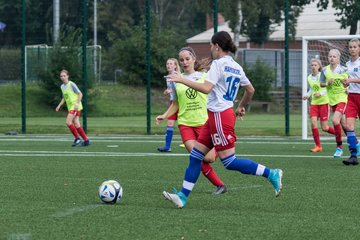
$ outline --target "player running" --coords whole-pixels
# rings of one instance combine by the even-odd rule
[[[173,101],[165,113],[156,117],[156,123],[158,124],[169,116],[178,111],[178,125],[183,143],[188,152],[191,152],[194,146],[196,141],[204,127],[204,125],[208,118],[207,107],[206,109],[207,94],[199,92],[183,84],[176,84],[171,81],[172,89],[171,93]],[[199,66],[194,50],[189,47],[184,47],[179,52],[179,60],[184,72],[181,76],[185,79],[195,82],[204,82],[207,74],[204,72],[197,71]],[[216,173],[210,164],[216,160],[216,154],[213,148],[204,158],[201,167],[202,174],[217,188],[213,194],[217,195],[228,192],[226,186]],[[197,69],[194,68],[196,64]]]
[[[205,155],[214,147],[217,151],[222,163],[226,169],[238,171],[244,174],[263,176],[271,183],[275,190],[275,196],[279,196],[282,189],[282,181],[283,171],[280,169],[270,169],[249,159],[235,157],[235,145],[236,137],[234,129],[236,118],[242,119],[245,114],[245,106],[251,99],[255,90],[243,71],[242,67],[228,54],[235,53],[236,48],[229,34],[223,30],[214,34],[211,39],[210,48],[213,60],[205,82],[201,83],[183,78],[180,74],[172,74],[168,76],[170,81],[184,84],[199,92],[208,93],[207,107],[208,111],[208,119],[195,145],[190,154],[189,160],[189,164],[185,172],[182,188],[180,192],[171,193],[164,191],[163,196],[168,200],[174,203],[176,208],[182,208],[186,206],[187,202],[187,198],[193,189],[200,174],[201,164]],[[233,104],[240,86],[244,88],[245,92],[235,112],[233,110]]]

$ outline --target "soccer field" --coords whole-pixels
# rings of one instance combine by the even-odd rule
[[[178,239],[360,239],[358,222],[360,211],[358,201],[360,196],[359,185],[360,174],[359,166],[344,166],[340,159],[334,160],[332,156],[335,147],[334,140],[323,140],[323,153],[311,153],[312,141],[304,141],[297,137],[285,138],[256,137],[238,138],[236,155],[252,159],[271,168],[280,168],[284,170],[283,191],[279,198],[275,198],[273,188],[264,178],[251,176],[225,170],[219,160],[212,165],[228,187],[229,192],[218,197],[210,194],[216,189],[201,175],[185,209],[175,209],[173,205],[161,196],[162,191],[181,187],[184,171],[188,162],[188,155],[185,149],[178,147],[180,141],[179,136],[175,136],[172,153],[158,153],[155,149],[163,144],[163,136],[90,136],[92,145],[88,147],[70,147],[73,140],[69,135],[0,136],[0,177],[1,181],[0,239]],[[101,203],[98,196],[98,186],[106,179],[116,179],[123,185],[124,195],[119,204],[111,205]]]

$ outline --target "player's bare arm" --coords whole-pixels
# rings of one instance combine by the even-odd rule
[[[197,91],[207,94],[213,89],[213,84],[207,81],[203,82],[205,83],[200,83],[193,81],[185,79],[178,73],[174,73],[167,76],[167,81],[172,82],[176,82],[181,83],[190,87]]]
[[[65,100],[63,97],[62,99],[58,105],[55,110],[58,111],[59,111],[62,106],[65,102]]]
[[[242,120],[242,119],[245,114],[245,107],[251,100],[255,92],[255,90],[251,83],[248,85],[244,87],[245,91],[243,96],[235,112],[236,115],[238,119]]]
[[[360,79],[358,78],[348,78],[343,80],[342,81],[342,82],[344,85],[348,85],[350,83],[360,83]]]
[[[173,101],[164,114],[160,115],[159,114],[156,118],[156,125],[159,125],[161,122],[162,121],[170,116],[171,116],[177,112],[179,108],[177,101]]]

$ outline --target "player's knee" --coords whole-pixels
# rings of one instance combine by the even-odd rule
[[[217,157],[214,151],[209,151],[205,156],[203,160],[203,161],[207,163],[211,163],[215,162],[215,161]]]
[[[230,166],[229,168],[230,164],[226,164],[222,161],[221,161],[225,169],[230,170],[231,170]]]
[[[191,151],[190,154],[190,165],[192,162],[196,162],[200,161],[201,162],[204,158],[204,153],[203,153],[194,147]]]

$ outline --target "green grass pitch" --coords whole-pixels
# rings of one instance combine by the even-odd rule
[[[252,159],[271,168],[280,168],[284,170],[283,191],[279,198],[275,198],[271,185],[262,177],[256,177],[225,170],[219,160],[212,165],[228,187],[228,193],[220,196],[210,195],[216,189],[202,175],[189,198],[188,205],[183,209],[175,209],[171,203],[163,199],[161,194],[163,190],[171,190],[173,186],[180,188],[188,159],[185,149],[178,147],[180,143],[178,135],[174,140],[172,153],[158,153],[155,149],[163,144],[163,136],[91,136],[92,144],[88,147],[71,147],[72,139],[69,135],[0,136],[0,239],[148,239],[360,239],[360,234],[358,221],[360,215],[359,192],[360,166],[344,166],[339,159],[335,160],[332,156],[335,146],[332,140],[323,141],[324,153],[312,153],[308,150],[313,147],[312,141],[303,141],[298,138],[238,138],[236,155]],[[118,204],[112,206],[100,202],[98,195],[98,186],[106,179],[116,179],[122,184],[124,191],[123,200]]]

